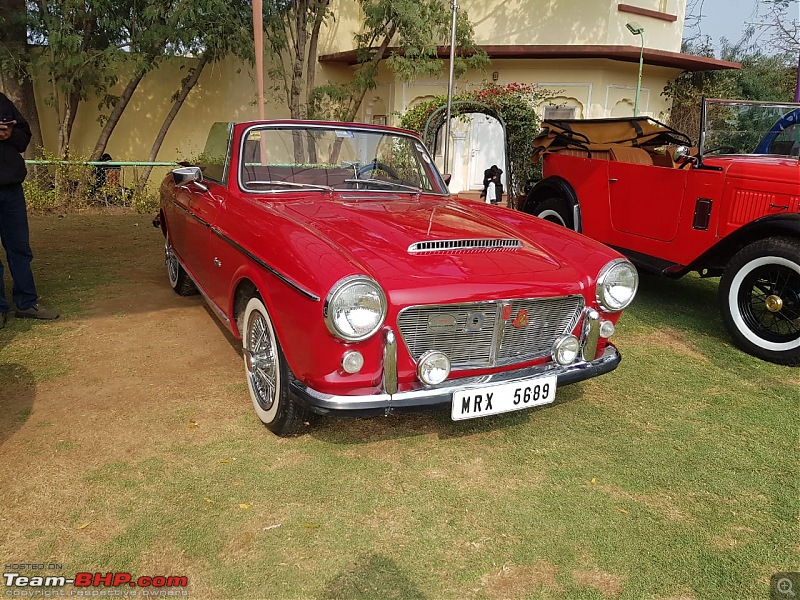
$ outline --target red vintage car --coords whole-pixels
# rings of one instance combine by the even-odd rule
[[[719,300],[724,323],[737,345],[759,358],[785,365],[800,366],[800,156],[753,154],[757,145],[779,116],[798,109],[797,105],[708,100],[703,105],[700,147],[693,147],[687,136],[649,118],[545,121],[542,133],[534,141],[536,161],[543,156],[543,178],[529,192],[520,210],[567,227],[618,249],[641,269],[676,278],[695,270],[705,277],[720,277]],[[781,131],[781,142],[789,152],[798,130]]]
[[[557,387],[614,370],[621,357],[609,340],[622,310],[633,300],[639,279],[631,262],[600,243],[519,212],[452,197],[420,138],[404,130],[360,124],[295,121],[215,123],[198,164],[175,169],[161,184],[161,210],[156,221],[164,234],[169,283],[180,296],[200,291],[219,319],[242,343],[246,377],[253,406],[260,419],[277,435],[294,432],[308,411],[320,414],[380,415],[434,405],[450,405],[453,420],[501,413],[553,402]]]

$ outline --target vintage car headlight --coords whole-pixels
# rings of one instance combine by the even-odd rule
[[[573,335],[566,335],[557,340],[553,347],[552,353],[552,357],[559,365],[568,365],[574,362],[579,356],[581,349],[579,340]]]
[[[598,276],[596,288],[596,297],[602,309],[609,312],[616,312],[624,309],[633,301],[638,287],[638,274],[635,267],[625,259],[615,259],[603,267]]]
[[[418,366],[418,377],[425,383],[429,385],[437,385],[446,380],[450,373],[451,365],[449,358],[444,353],[435,350],[431,350],[424,353],[420,358]]]
[[[332,334],[347,341],[359,341],[368,338],[378,330],[386,317],[387,303],[384,292],[376,282],[365,276],[350,276],[341,280],[334,285],[327,297],[324,308],[324,316],[327,327]]]

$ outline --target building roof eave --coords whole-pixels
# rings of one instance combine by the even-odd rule
[[[638,63],[641,49],[639,46],[625,45],[485,45],[481,48],[493,59],[606,59],[616,61]],[[742,64],[714,58],[683,53],[654,49],[644,48],[643,59],[644,64],[677,69],[685,71],[697,71],[741,69]],[[354,65],[359,63],[357,50],[346,51],[322,55],[319,59],[320,63]],[[395,47],[386,49],[384,57],[403,53],[403,49]],[[449,58],[449,47],[439,47],[437,53],[439,58]]]

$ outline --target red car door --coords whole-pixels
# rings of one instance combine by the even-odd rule
[[[221,192],[223,188],[211,181],[204,181],[209,190],[205,190],[198,186],[194,185],[183,188],[178,198],[184,213],[185,229],[185,238],[179,247],[179,254],[187,270],[203,291],[208,294],[210,272],[211,274],[210,253],[211,227],[215,219],[217,211],[222,199]]]
[[[682,205],[689,169],[682,169],[641,164],[636,164],[611,160],[608,164],[609,194],[611,220],[614,231],[626,234],[620,238],[620,245],[633,250],[639,250],[638,245],[649,239],[666,242],[674,240],[678,232]],[[637,242],[635,238],[646,238]],[[626,237],[630,241],[622,242]]]

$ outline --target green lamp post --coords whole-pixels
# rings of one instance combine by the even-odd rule
[[[635,22],[630,22],[626,24],[627,29],[634,35],[640,36],[641,44],[639,63],[638,78],[635,97],[634,112],[634,117],[638,116],[638,107],[641,88],[643,59],[644,37],[644,27]]]

